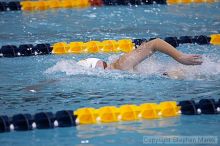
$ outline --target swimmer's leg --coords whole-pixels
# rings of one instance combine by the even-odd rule
[[[32,92],[36,92],[41,90],[43,88],[51,84],[53,84],[62,80],[57,79],[52,79],[50,80],[41,81],[37,84],[33,84],[35,85],[28,86],[24,88],[23,89],[23,90]]]

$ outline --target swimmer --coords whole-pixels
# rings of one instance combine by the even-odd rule
[[[123,55],[118,59],[112,63],[109,64],[104,61],[101,60],[96,58],[89,58],[84,60],[80,60],[77,64],[84,67],[89,68],[97,68],[113,70],[121,70],[125,71],[134,70],[135,66],[136,66],[149,57],[154,53],[158,51],[166,54],[170,56],[178,62],[185,65],[201,65],[202,63],[202,57],[199,55],[195,54],[186,54],[180,51],[179,51],[172,46],[166,42],[160,39],[154,39],[154,40],[147,42],[142,43],[140,46],[131,52]],[[169,76],[169,73],[163,74]]]

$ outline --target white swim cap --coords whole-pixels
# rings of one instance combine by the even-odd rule
[[[77,62],[78,65],[88,68],[95,68],[97,63],[100,59],[96,58],[86,58],[88,59],[81,60]]]

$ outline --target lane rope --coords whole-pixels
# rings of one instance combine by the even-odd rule
[[[39,11],[53,9],[61,9],[59,8],[66,9],[70,9],[75,8],[79,9],[86,8],[93,6],[103,6],[122,5],[140,5],[159,4],[163,4],[174,5],[178,4],[207,3],[212,3],[219,2],[219,0],[146,0],[97,0],[49,0],[45,0],[33,1],[29,0],[29,1],[21,1],[4,2],[0,2],[0,11],[21,11],[19,10],[26,11]]]
[[[80,42],[69,42],[71,43],[63,42],[59,42],[52,44],[39,44],[35,45],[31,44],[23,44],[18,46],[12,45],[5,45],[0,48],[0,57],[9,57],[30,56],[42,55],[53,54],[59,55],[64,54],[85,54],[106,53],[110,53],[129,52],[133,50],[139,46],[143,43],[157,38],[152,38],[148,39],[142,38],[144,39],[130,39],[112,40],[94,41],[84,42],[78,41]],[[167,37],[163,39],[174,47],[178,47],[179,45],[189,43],[193,44],[206,45],[210,44],[213,45],[220,45],[220,34],[213,34],[209,36],[202,35],[198,36],[191,36],[171,37]]]
[[[125,122],[156,119],[176,117],[183,115],[192,115],[209,114],[213,115],[220,114],[220,98],[217,102],[213,99],[201,99],[198,103],[193,100],[188,100],[180,101],[177,105],[177,102],[173,101],[168,101],[160,102],[159,104],[155,103],[144,103],[139,105],[131,104],[127,104],[119,106],[120,107],[114,106],[106,106],[98,108],[89,107],[76,109],[75,111],[71,110],[65,110],[59,111],[54,114],[51,112],[40,112],[33,115],[29,114],[17,114],[11,117],[4,115],[0,116],[0,132],[19,131],[26,131],[36,129],[49,129],[59,127],[68,127],[80,125],[91,124],[111,123],[116,122]]]

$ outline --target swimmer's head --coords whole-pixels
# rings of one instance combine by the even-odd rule
[[[97,58],[86,58],[88,59],[81,60],[77,62],[77,64],[83,67],[88,68],[100,68],[105,69],[107,67],[107,63]]]

